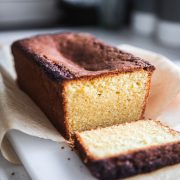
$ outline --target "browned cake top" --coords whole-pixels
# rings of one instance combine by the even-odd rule
[[[46,35],[36,36],[31,38],[20,40],[13,43],[12,48],[14,52],[14,48],[15,49],[27,55],[30,59],[34,59],[36,63],[42,67],[52,78],[57,80],[62,79],[70,79],[79,78],[79,77],[96,75],[106,73],[129,72],[140,69],[151,71],[155,69],[150,63],[118,49],[105,44],[98,40],[94,37],[88,34],[78,33],[58,33],[60,34]]]

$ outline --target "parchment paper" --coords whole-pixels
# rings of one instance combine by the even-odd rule
[[[0,136],[0,145],[1,151],[4,157],[11,162],[18,163],[18,159],[10,146],[10,145],[5,137],[5,135],[9,130],[14,129],[18,130],[30,135],[52,140],[60,143],[65,141],[64,139],[56,130],[51,124],[47,118],[28,96],[18,88],[15,81],[16,77],[15,70],[14,72],[12,57],[11,58],[9,47],[2,47],[0,50],[1,51],[0,68]],[[150,91],[150,95],[145,114],[146,118],[158,119],[167,124],[171,127],[177,130],[180,130],[180,95],[177,94],[180,92],[180,69],[164,56],[148,51],[138,48],[127,45],[122,45],[118,47],[135,55],[143,58],[147,60],[156,66],[156,70],[153,76],[152,82],[152,86]],[[178,169],[180,172],[180,166],[178,165],[171,167],[163,168],[167,170],[162,174],[161,170],[154,173],[150,176],[149,180],[161,175],[166,174],[177,175]],[[146,177],[142,175],[141,177]]]

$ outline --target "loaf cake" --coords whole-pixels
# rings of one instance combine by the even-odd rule
[[[105,127],[125,122],[137,120],[142,118],[146,105],[149,92],[152,74],[155,68],[148,62],[142,59],[105,44],[89,34],[78,33],[59,33],[61,34],[43,35],[37,36],[17,41],[12,44],[12,51],[14,58],[18,84],[22,90],[26,92],[39,106],[49,118],[57,129],[67,138],[72,137],[75,131],[82,131],[96,128],[97,127]]]
[[[104,128],[98,128],[98,129],[75,133],[76,145],[84,162],[89,168],[93,175],[102,180],[110,180],[129,177],[130,176],[142,173],[146,173],[160,168],[168,165],[172,165],[180,162],[180,133],[170,129],[166,126],[162,125],[159,121],[147,120],[141,120],[137,121],[131,122]]]

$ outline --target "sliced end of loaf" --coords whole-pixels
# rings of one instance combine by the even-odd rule
[[[143,70],[139,70],[133,72],[125,73],[109,74],[101,76],[94,78],[89,78],[72,81],[68,81],[65,85],[65,106],[66,116],[70,132],[72,135],[75,131],[79,131],[78,132],[97,128],[98,127],[105,127],[110,126],[121,123],[133,121],[137,120],[142,118],[149,91],[151,75],[153,73]]]
[[[149,172],[162,167],[169,165],[175,164],[180,162],[180,133],[177,132],[161,124],[160,122],[151,120],[139,120],[139,121],[128,123],[118,125],[105,128],[99,128],[94,130],[76,133],[76,145],[84,161],[89,167],[91,171],[94,175],[100,179],[112,179],[123,178],[141,173]]]

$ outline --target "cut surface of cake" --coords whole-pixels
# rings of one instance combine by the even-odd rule
[[[100,128],[93,130],[81,132],[76,132],[76,146],[78,149],[82,158],[89,168],[93,175],[100,179],[108,180],[128,177],[136,174],[149,172],[168,165],[172,165],[180,162],[180,133],[170,129],[169,127],[165,126],[158,121],[148,120],[141,120],[137,121],[131,122],[104,128]]]
[[[21,89],[25,91],[40,107],[49,118],[55,126],[62,134],[68,138],[76,131],[83,131],[98,127],[104,127],[129,121],[137,120],[142,118],[146,105],[150,87],[152,73],[155,69],[153,65],[142,59],[105,44],[94,37],[90,35],[81,33],[61,33],[59,34],[45,35],[37,36],[17,41],[12,46],[12,51],[14,58],[17,75],[17,81]]]

